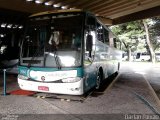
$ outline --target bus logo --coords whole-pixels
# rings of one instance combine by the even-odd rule
[[[43,77],[42,75],[41,80],[44,81],[45,79],[44,75]]]

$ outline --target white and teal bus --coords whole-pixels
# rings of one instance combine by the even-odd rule
[[[21,45],[20,60],[18,70],[18,83],[21,89],[26,90],[42,92],[61,94],[77,95],[81,95],[85,93],[93,88],[99,89],[104,79],[110,76],[119,70],[120,62],[122,56],[121,51],[115,48],[120,48],[120,42],[116,39],[108,28],[104,25],[91,13],[80,10],[55,10],[57,11],[52,11],[35,14],[31,16],[26,24],[25,29],[24,39],[22,41]]]

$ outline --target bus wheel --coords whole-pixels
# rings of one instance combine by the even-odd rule
[[[102,80],[102,75],[99,71],[98,73],[96,83],[96,87],[95,87],[98,91],[100,89]]]

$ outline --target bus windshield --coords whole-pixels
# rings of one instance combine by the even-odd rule
[[[80,66],[82,62],[81,61],[82,50],[81,52],[82,44],[82,31],[83,15],[79,13],[72,13],[74,14],[68,13],[60,13],[62,14],[47,15],[39,16],[30,18],[30,19],[26,26],[26,30],[24,39],[21,48],[20,65],[28,66],[49,67],[71,67]]]

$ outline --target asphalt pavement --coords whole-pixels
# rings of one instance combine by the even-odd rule
[[[154,117],[155,119],[159,119],[160,104],[159,99],[155,93],[152,84],[152,79],[151,75],[154,75],[154,81],[160,81],[156,78],[159,76],[159,67],[155,73],[153,67],[156,67],[151,64],[146,64],[132,63],[126,62],[121,64],[121,68],[117,77],[111,79],[107,79],[110,84],[104,85],[104,89],[101,91],[95,91],[90,95],[82,102],[78,101],[72,101],[72,97],[66,100],[62,99],[46,98],[41,98],[33,96],[11,95],[3,96],[2,94],[0,97],[0,109],[1,119],[15,119],[13,120],[22,119],[27,120],[31,119],[36,120],[40,119],[43,120],[55,120],[59,119],[76,120],[74,119],[81,120],[91,120],[95,119],[95,120],[99,119],[100,120],[104,119],[113,120],[122,119],[120,120],[129,119],[131,120],[136,118],[143,119]],[[16,76],[7,76],[7,92],[18,89],[17,83]],[[3,76],[1,76],[0,88],[0,92],[2,93],[3,83],[2,85]]]

